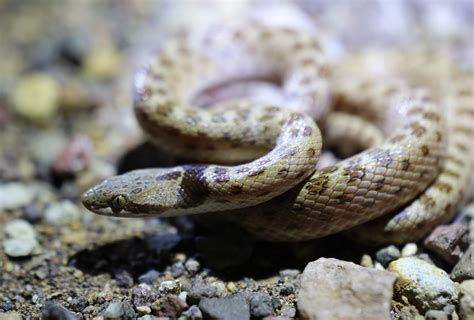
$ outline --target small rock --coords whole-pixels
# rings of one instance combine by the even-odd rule
[[[261,318],[273,315],[273,306],[272,299],[269,294],[263,293],[255,293],[250,299],[250,312],[252,316],[252,317]]]
[[[34,228],[25,220],[18,219],[10,222],[5,225],[4,229],[7,239],[3,243],[3,247],[6,254],[11,257],[25,257],[34,254],[40,253],[41,249],[38,242],[36,238],[36,232]]]
[[[49,302],[46,302],[44,307],[42,311],[42,319],[45,320],[77,320],[79,319],[68,310],[62,306],[48,301]]]
[[[72,310],[76,312],[80,312],[84,310],[88,305],[89,304],[88,301],[87,297],[83,296],[80,296],[75,298],[70,302],[70,306]]]
[[[32,225],[26,221],[25,220],[17,219],[18,220],[13,220],[5,224],[4,231],[7,237],[14,238],[36,238],[37,233]]]
[[[18,114],[25,118],[35,122],[46,123],[46,120],[53,116],[58,108],[60,88],[56,81],[47,74],[39,73],[26,75],[18,84],[13,94],[13,102],[15,110]]]
[[[303,272],[301,280],[301,286],[298,297],[298,309],[301,316],[308,319],[390,319],[390,308],[395,276],[389,272],[361,267],[353,263],[332,259],[321,258],[308,264]]]
[[[179,281],[175,280],[171,280],[169,281],[164,281],[160,284],[159,289],[160,292],[166,294],[179,294],[181,291],[181,284]]]
[[[138,317],[137,320],[162,320],[152,315],[143,315],[145,316]]]
[[[181,262],[175,262],[170,268],[171,275],[175,278],[177,278],[184,274],[186,270],[184,264]]]
[[[246,320],[250,319],[250,309],[249,305],[244,297],[239,294],[234,295],[222,298],[203,298],[199,303],[199,308],[206,319],[214,319],[237,320]]]
[[[157,298],[155,294],[150,290],[145,288],[139,287],[137,287],[132,290],[132,298],[133,304],[135,307],[142,306],[148,306],[152,304]]]
[[[469,242],[468,235],[468,230],[466,226],[459,223],[448,225],[440,225],[425,239],[424,243],[425,247],[436,254],[446,262],[454,264],[458,261],[462,253],[467,247]]]
[[[145,283],[151,285],[154,283],[159,276],[161,274],[156,270],[152,270],[154,269],[147,271],[146,273],[140,276],[139,275],[138,282],[141,283]]]
[[[161,298],[153,303],[151,307],[155,315],[159,317],[168,317],[176,319],[187,307],[186,302],[182,301],[178,296],[171,294]]]
[[[211,284],[212,287],[216,288],[216,297],[220,297],[226,295],[227,295],[227,288],[226,284],[222,281],[216,281]]]
[[[458,311],[459,315],[461,319],[474,319],[474,280],[464,280],[460,285],[460,291]]]
[[[111,302],[103,312],[102,315],[105,319],[123,319],[134,318],[136,315],[134,311],[128,306],[122,303],[116,302]]]
[[[394,261],[388,267],[389,270],[398,274],[398,278],[395,284],[395,291],[399,297],[406,297],[411,304],[417,307],[420,311],[425,312],[431,309],[439,310],[450,304],[454,304],[457,300],[458,292],[454,284],[449,278],[446,272],[416,257],[405,257]]]
[[[23,319],[22,315],[16,312],[9,312],[5,313],[1,313],[0,316],[0,320],[21,320]]]
[[[26,207],[25,207],[23,211],[23,216],[28,222],[33,223],[40,221],[43,217],[44,213],[43,209],[35,205],[30,205]]]
[[[458,263],[456,264],[451,273],[451,279],[452,279],[458,282],[469,279],[474,279],[474,244],[472,244],[464,254]]]
[[[200,267],[200,263],[196,260],[192,258],[191,258],[187,260],[185,264],[185,267],[191,275],[195,274],[199,271]]]
[[[428,320],[448,320],[448,313],[447,315],[444,311],[438,310],[428,310],[425,314],[425,319]]]
[[[193,320],[199,320],[203,319],[203,316],[201,310],[196,305],[192,305],[189,309],[182,314],[186,319]]]
[[[78,207],[72,202],[68,200],[65,200],[58,203],[53,204],[48,207],[45,212],[45,218],[48,223],[57,226],[63,226],[68,225],[79,220],[80,216],[80,211]]]
[[[31,203],[35,199],[35,194],[33,190],[29,187],[21,183],[14,182],[0,185],[0,194],[2,195],[0,198],[0,210],[14,210],[19,208],[24,207]]]
[[[217,296],[217,289],[214,287],[205,282],[202,278],[198,277],[194,279],[193,279],[191,288],[188,293],[187,300],[190,304],[197,304],[203,298],[212,298]]]
[[[133,278],[129,272],[125,270],[121,270],[117,272],[114,275],[115,278],[119,287],[125,288],[129,288],[133,286],[134,280],[133,282]]]
[[[417,251],[418,253],[418,248],[416,243],[407,243],[403,248],[401,252],[401,256],[404,257],[408,257],[416,255]]]
[[[369,268],[373,268],[374,266],[373,260],[372,259],[370,255],[366,254],[365,254],[361,257],[360,264],[361,266]]]
[[[388,266],[389,263],[396,259],[400,258],[401,254],[400,250],[395,246],[391,245],[389,246],[381,249],[376,252],[376,257],[377,261],[381,263],[384,267]]]
[[[105,45],[100,47],[94,48],[85,58],[84,63],[84,67],[85,73],[91,77],[99,79],[109,79],[114,77],[121,71],[122,65],[122,58],[120,54],[113,46],[109,45]]]
[[[142,305],[143,306],[137,306],[136,308],[137,312],[141,315],[146,315],[151,313],[152,311],[152,309],[150,307]]]
[[[53,172],[57,175],[73,175],[80,171],[85,170],[89,166],[91,162],[93,157],[94,149],[93,145],[91,141],[86,135],[81,134],[74,137],[69,143],[65,145],[64,149],[59,153],[54,161],[52,166]]]

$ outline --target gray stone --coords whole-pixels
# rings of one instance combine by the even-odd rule
[[[75,320],[80,319],[77,317],[68,310],[62,306],[48,301],[49,302],[46,302],[44,307],[42,311],[42,319],[45,320],[59,320],[57,319],[66,320]]]
[[[125,310],[124,306],[120,303],[116,302],[111,302],[107,307],[102,314],[102,316],[106,319],[119,319],[125,314]]]
[[[34,254],[40,253],[41,249],[38,242],[36,238],[36,232],[32,225],[24,220],[18,219],[11,221],[5,225],[4,230],[7,239],[4,240],[3,245],[4,250],[7,255],[11,257],[23,257],[28,256]]]
[[[203,316],[201,310],[196,305],[192,305],[187,311],[183,312],[182,317],[183,315],[186,319],[193,320],[199,320],[203,319]]]
[[[80,210],[75,204],[68,200],[53,204],[48,207],[45,212],[45,218],[48,223],[58,226],[62,226],[70,224],[79,220],[80,216]]]
[[[185,268],[187,269],[189,273],[194,274],[198,272],[200,268],[200,263],[196,260],[192,258],[191,258],[187,260],[185,264]]]
[[[425,319],[428,320],[448,320],[448,313],[447,315],[444,311],[438,310],[430,310],[425,313]]]
[[[424,240],[424,246],[446,262],[452,265],[458,261],[463,252],[467,247],[469,242],[468,237],[468,230],[466,226],[459,223],[448,225],[441,225],[435,228],[435,230]]]
[[[399,258],[400,258],[401,254],[400,250],[395,246],[393,244],[389,246],[381,249],[376,252],[376,257],[377,261],[381,263],[382,265],[386,267],[390,262]]]
[[[303,272],[301,279],[301,286],[298,297],[298,309],[300,316],[304,319],[372,319],[377,320],[390,319],[390,308],[394,282],[396,277],[391,272],[362,267],[353,263],[332,259],[321,258],[308,264]]]
[[[202,278],[198,277],[193,280],[191,288],[188,293],[187,297],[187,301],[191,304],[197,304],[203,298],[212,298],[217,296],[217,289],[206,282],[202,279]]]
[[[35,197],[35,193],[32,188],[21,183],[14,182],[0,185],[0,195],[2,195],[0,198],[0,210],[12,210],[20,208],[26,206],[32,202]]]
[[[458,291],[455,285],[446,272],[416,257],[405,257],[394,261],[389,265],[388,270],[395,272],[398,276],[395,286],[395,292],[399,300],[403,300],[404,296],[413,305],[417,307],[420,311],[425,312],[431,309],[439,310],[451,304],[455,304],[457,300]]]
[[[139,283],[143,283],[151,285],[155,282],[158,278],[160,274],[157,270],[149,270],[144,274],[140,276],[139,275],[138,281]]]
[[[273,315],[273,306],[272,299],[269,294],[263,293],[256,293],[250,297],[250,310],[252,317],[261,318]]]
[[[472,244],[464,254],[458,263],[456,264],[451,273],[451,278],[456,281],[460,282],[464,280],[470,279],[474,279],[474,244]]]
[[[203,314],[206,319],[239,320],[250,320],[250,308],[248,303],[244,297],[239,294],[234,295],[222,298],[202,298],[199,304],[199,307]]]
[[[459,315],[461,319],[474,319],[474,280],[464,280],[460,285],[460,292],[458,310]]]

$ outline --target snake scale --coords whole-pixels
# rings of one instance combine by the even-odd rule
[[[474,116],[472,79],[450,67],[442,75],[426,68],[405,68],[406,72],[400,71],[394,66],[403,65],[399,60],[382,72],[364,71],[365,57],[356,57],[361,61],[343,63],[333,68],[327,63],[319,41],[313,36],[290,29],[252,24],[209,31],[205,36],[169,41],[147,67],[138,72],[135,82],[135,111],[140,124],[150,138],[171,152],[201,164],[161,169],[141,169],[107,179],[84,194],[82,200],[86,207],[96,213],[120,217],[159,216],[164,217],[180,215],[209,213],[237,223],[259,238],[271,241],[299,241],[322,237],[358,226],[349,235],[368,241],[387,242],[402,242],[417,239],[427,233],[435,225],[450,219],[466,194],[472,163],[472,144]],[[264,78],[280,85],[282,94],[280,103],[265,103],[243,98],[224,101],[208,109],[197,108],[195,101],[197,95],[204,90],[223,83]],[[334,140],[349,139],[348,133],[355,132],[372,140],[362,143],[367,149],[328,167],[316,169],[322,146],[322,137],[314,119],[319,123],[339,123],[343,133],[337,133],[336,128],[326,131]],[[341,111],[360,115],[358,121],[345,120]],[[449,97],[452,117],[447,122],[445,97]],[[418,70],[422,70],[424,79],[415,82]],[[377,126],[364,126],[370,121]],[[437,89],[431,91],[418,85]]]

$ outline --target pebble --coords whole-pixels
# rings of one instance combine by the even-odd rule
[[[87,169],[91,163],[94,151],[94,147],[91,140],[85,134],[79,134],[70,140],[58,154],[53,162],[52,167],[53,172],[57,175],[73,175],[80,171]]]
[[[188,293],[187,299],[188,303],[193,304],[197,304],[203,298],[212,298],[217,296],[217,289],[206,282],[200,277],[195,277],[192,282],[192,285]]]
[[[407,243],[403,248],[401,251],[401,256],[404,257],[408,257],[416,255],[418,251],[418,248],[416,243]]]
[[[136,306],[136,308],[137,312],[141,315],[146,315],[151,313],[152,311],[153,310],[150,307],[146,306],[141,305],[143,306]]]
[[[400,250],[395,246],[394,245],[390,245],[377,251],[376,254],[376,258],[378,262],[380,262],[385,268],[392,261],[397,259],[400,258],[401,254]]]
[[[110,79],[114,77],[121,71],[122,67],[122,58],[119,52],[111,45],[103,45],[103,46],[95,48],[89,52],[86,56],[84,60],[84,70],[87,75],[93,78],[100,79]]]
[[[447,315],[444,311],[438,310],[428,310],[425,314],[425,319],[428,320],[448,320],[448,313]]]
[[[239,320],[250,320],[250,308],[248,303],[244,297],[240,294],[236,294],[222,298],[203,298],[199,303],[199,308],[202,312],[204,318],[209,319]]]
[[[7,239],[3,243],[3,247],[6,254],[11,257],[23,257],[28,256],[34,254],[38,254],[41,252],[41,248],[36,238],[36,232],[34,228],[26,220],[19,219],[11,221],[5,225],[4,229]]]
[[[416,257],[405,257],[394,261],[389,265],[388,269],[399,276],[395,284],[395,292],[401,300],[408,299],[408,302],[416,307],[422,312],[432,309],[439,310],[451,304],[454,304],[457,300],[458,291],[455,285],[446,272]]]
[[[450,225],[441,225],[435,228],[431,234],[424,240],[424,246],[446,262],[452,265],[456,263],[461,256],[463,251],[467,248],[469,242],[468,235],[468,228],[464,225],[459,223],[455,223]]]
[[[62,306],[48,301],[49,302],[46,302],[44,307],[42,311],[42,319],[45,320],[55,320],[59,319],[64,320],[78,320],[79,318],[72,314],[73,313]]]
[[[465,280],[460,284],[459,289],[460,287],[459,305],[458,309],[459,315],[462,319],[474,319],[474,280]]]
[[[266,293],[262,293],[258,292],[251,296],[249,303],[250,303],[250,310],[251,316],[257,318],[261,318],[273,315],[273,305],[272,298]]]
[[[194,305],[191,306],[191,307],[182,314],[186,319],[193,320],[199,320],[203,319],[203,316],[201,311],[198,306]]]
[[[396,277],[391,272],[362,267],[353,263],[342,261],[332,258],[321,258],[308,264],[304,270],[301,279],[301,285],[298,297],[298,310],[303,319],[372,319],[376,320],[385,319],[390,319],[390,310],[393,287]]]
[[[196,274],[199,271],[200,267],[200,263],[196,260],[192,258],[191,258],[186,261],[185,266],[186,270],[192,275]]]
[[[371,268],[375,267],[372,259],[370,255],[366,254],[365,254],[361,257],[360,261],[360,265],[364,267]]]
[[[169,294],[179,294],[181,291],[181,283],[177,280],[171,280],[167,281],[164,281],[160,284],[159,289],[160,293]]]
[[[70,306],[72,310],[76,312],[80,312],[84,310],[88,305],[89,304],[88,301],[87,297],[83,296],[80,296],[75,298],[70,302]]]
[[[115,302],[111,302],[103,312],[102,315],[105,319],[132,319],[136,317],[136,314],[130,306],[123,303]]]
[[[29,205],[24,208],[23,212],[23,216],[28,222],[32,223],[39,222],[43,217],[44,213],[44,209],[39,207],[40,206],[33,205]]]
[[[152,269],[152,270],[147,271],[146,273],[139,276],[138,281],[139,283],[143,283],[151,285],[155,282],[158,278],[160,274],[157,270]]]
[[[25,118],[35,122],[44,123],[55,114],[59,104],[60,88],[56,81],[47,74],[43,73],[35,73],[27,75],[20,80],[13,94],[13,100],[14,110],[20,115]]]
[[[155,294],[150,290],[145,288],[139,287],[137,287],[132,290],[132,300],[133,304],[135,307],[144,306],[148,306],[152,304],[157,298]]]
[[[132,275],[127,271],[125,270],[121,270],[114,273],[114,277],[117,282],[117,285],[120,287],[124,288],[128,288],[132,287],[134,283]]]
[[[229,229],[222,230],[217,234],[204,237],[198,237],[196,240],[196,246],[198,251],[202,256],[202,260],[210,267],[219,270],[231,267],[239,266],[249,259],[253,250],[251,239],[239,230],[232,228],[227,228]]]
[[[450,274],[452,279],[459,282],[469,279],[474,279],[474,244],[471,244],[460,260],[455,266]]]
[[[177,278],[184,274],[186,270],[184,264],[181,262],[176,262],[170,267],[170,271],[171,275],[175,278]]]
[[[22,320],[23,318],[20,313],[14,312],[9,312],[5,313],[1,313],[0,316],[0,320]]]
[[[60,202],[52,204],[46,208],[45,213],[45,218],[48,223],[52,225],[58,226],[62,226],[69,225],[75,222],[79,221],[80,215],[80,211],[78,207],[72,202],[68,200],[64,200]]]
[[[175,319],[187,308],[187,304],[183,301],[176,295],[171,294],[160,298],[152,304],[151,308],[156,316],[161,317],[169,317]]]
[[[26,206],[32,202],[35,197],[35,193],[33,189],[21,183],[13,182],[12,183],[2,184],[0,186],[0,194],[5,196],[0,196],[0,210],[13,210],[21,208]]]

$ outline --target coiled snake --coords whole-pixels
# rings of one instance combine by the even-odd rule
[[[128,217],[157,215],[163,217],[211,212],[239,224],[257,237],[272,241],[298,241],[321,237],[355,227],[371,220],[403,210],[390,220],[381,217],[374,225],[373,239],[401,242],[421,237],[435,225],[450,218],[467,189],[471,160],[469,140],[473,135],[473,87],[459,72],[439,84],[453,98],[454,120],[446,130],[444,102],[426,90],[394,77],[407,75],[395,72],[365,75],[342,63],[332,75],[316,38],[290,29],[251,25],[214,31],[201,38],[170,41],[147,67],[139,72],[135,81],[135,111],[140,124],[151,139],[170,151],[201,163],[248,163],[236,165],[189,165],[163,169],[143,169],[110,178],[85,193],[81,199],[87,208],[99,214]],[[374,122],[386,137],[373,140],[381,142],[332,166],[316,170],[322,144],[320,132],[313,120],[323,123],[331,118],[329,111],[332,107],[336,110],[359,114],[362,118]],[[204,89],[226,82],[257,78],[280,82],[283,94],[280,104],[268,104],[247,99],[227,101],[208,109],[199,109],[193,106],[194,97]],[[367,232],[354,230],[356,237],[368,238]]]

